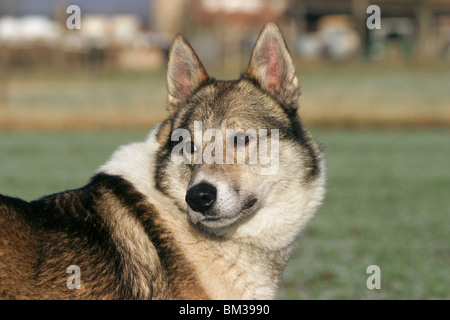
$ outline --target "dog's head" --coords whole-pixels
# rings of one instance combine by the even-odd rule
[[[170,51],[167,74],[169,119],[162,124],[157,135],[160,145],[155,174],[157,187],[173,199],[179,208],[186,213],[190,222],[201,229],[217,235],[239,234],[239,229],[249,228],[245,232],[265,232],[279,224],[303,224],[293,229],[301,228],[312,214],[323,196],[323,171],[321,163],[322,158],[320,149],[304,128],[297,114],[299,91],[299,83],[292,60],[280,31],[274,23],[268,23],[264,27],[255,44],[247,71],[236,81],[218,81],[209,77],[195,52],[182,36],[176,36]],[[281,227],[277,232],[284,232]]]

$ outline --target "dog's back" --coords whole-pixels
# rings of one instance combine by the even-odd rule
[[[103,264],[108,261],[103,257],[112,253],[104,251],[107,246],[106,237],[101,235],[102,228],[95,217],[96,213],[90,205],[95,195],[89,195],[89,188],[65,192],[49,196],[33,202],[27,202],[10,197],[0,196],[0,298],[7,299],[28,299],[101,298],[113,298],[118,296],[116,291],[112,288],[105,288],[104,283],[111,283],[112,278],[109,270],[114,270]],[[104,265],[100,279],[95,280],[95,290],[69,290],[66,283],[69,276],[66,269],[71,265],[84,265],[87,259],[90,265]],[[94,278],[83,277],[83,286],[89,286]],[[89,275],[90,271],[82,274]]]
[[[32,260],[36,259],[35,249],[37,242],[36,233],[31,231],[32,227],[26,221],[28,213],[28,203],[19,199],[7,197],[0,195],[0,298],[9,299],[22,298],[21,292],[29,292],[28,282],[32,277],[30,271],[33,265]]]
[[[99,173],[83,188],[51,195],[30,203],[20,200],[0,195],[0,298],[5,299],[158,299],[207,298],[179,249],[170,240],[170,234],[158,219],[158,213],[152,205],[124,179]],[[67,285],[71,275],[69,266],[75,266],[81,270],[82,291]]]

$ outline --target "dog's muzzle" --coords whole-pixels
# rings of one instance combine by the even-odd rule
[[[240,194],[237,192],[230,191],[228,187],[221,184],[217,187],[207,182],[203,181],[190,187],[186,193],[185,200],[188,205],[187,212],[189,218],[192,223],[202,229],[207,229],[209,233],[220,233],[235,222],[242,216],[246,216],[254,212],[257,208],[257,198],[252,194]]]

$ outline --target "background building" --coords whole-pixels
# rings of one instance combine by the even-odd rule
[[[378,30],[370,30],[366,27],[367,7],[374,2],[366,0],[279,0],[275,1],[261,0],[238,1],[234,0],[150,0],[116,1],[100,0],[96,1],[80,0],[70,2],[81,7],[82,26],[80,30],[67,30],[66,25],[68,2],[60,0],[0,0],[0,51],[3,67],[66,67],[75,64],[91,68],[108,67],[156,69],[164,65],[170,41],[176,33],[183,32],[198,49],[199,55],[206,61],[219,61],[224,70],[237,70],[247,63],[246,58],[261,27],[267,20],[274,20],[281,26],[294,56],[299,59],[349,61],[357,59],[382,60],[411,59],[419,60],[450,59],[450,0],[380,0],[375,3],[381,8],[382,27]]]

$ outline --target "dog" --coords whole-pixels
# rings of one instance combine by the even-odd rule
[[[167,69],[168,109],[169,117],[153,129],[144,142],[134,143],[120,147],[84,187],[47,196],[31,202],[0,195],[0,298],[5,299],[272,299],[276,297],[284,268],[301,232],[323,200],[325,189],[325,162],[322,148],[313,139],[298,116],[299,83],[290,53],[277,25],[269,21],[263,28],[254,46],[248,68],[236,81],[219,81],[209,76],[197,55],[184,37],[177,34],[170,49]]]

